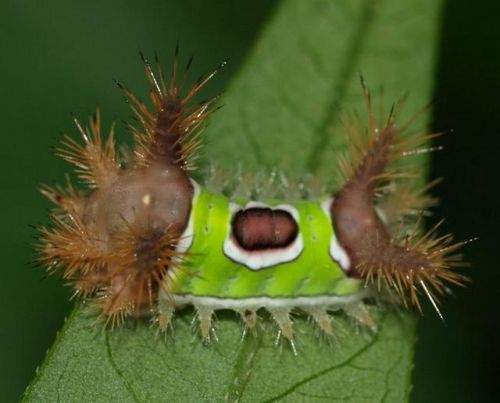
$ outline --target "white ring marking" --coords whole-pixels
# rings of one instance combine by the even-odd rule
[[[351,264],[349,256],[346,252],[342,247],[334,234],[330,240],[329,251],[331,258],[338,262],[342,269],[346,272],[350,269]],[[335,198],[331,198],[323,201],[321,204],[322,209],[329,218],[334,228],[333,218],[331,215],[331,206]]]
[[[303,238],[300,232],[300,227],[296,239],[289,245],[285,247],[266,250],[250,251],[244,249],[237,243],[232,235],[232,228],[229,222],[228,229],[228,235],[224,243],[223,248],[224,254],[234,261],[243,265],[252,270],[256,271],[279,264],[289,262],[294,260],[300,255],[304,248]],[[249,201],[244,208],[234,203],[230,203],[230,223],[237,212],[251,208],[268,208],[272,210],[283,210],[289,213],[293,218],[299,227],[299,220],[300,216],[298,211],[294,206],[283,204],[272,206],[259,202]]]
[[[191,203],[191,209],[189,218],[188,223],[185,229],[181,235],[179,239],[178,243],[176,247],[176,252],[183,253],[187,251],[191,246],[193,242],[194,238],[194,207],[197,199],[201,191],[199,185],[192,179],[190,179],[192,185],[194,189],[193,197]]]

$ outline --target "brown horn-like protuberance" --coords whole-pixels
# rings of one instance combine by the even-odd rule
[[[186,251],[181,243],[189,222],[195,188],[187,174],[199,145],[200,128],[205,120],[215,109],[209,109],[215,98],[194,106],[190,104],[191,99],[216,72],[198,81],[182,96],[182,89],[190,63],[179,79],[177,49],[168,85],[157,59],[158,73],[154,73],[148,61],[143,57],[146,75],[151,86],[150,96],[152,105],[151,110],[131,92],[123,87],[139,126],[129,126],[135,141],[132,157],[126,158],[115,151],[113,127],[106,141],[102,139],[99,111],[91,120],[88,128],[75,121],[83,141],[83,145],[67,136],[63,141],[63,147],[57,150],[58,155],[75,166],[80,179],[87,187],[87,191],[79,191],[69,181],[66,189],[59,187],[44,187],[41,192],[57,205],[52,215],[53,224],[51,228],[41,227],[40,260],[51,272],[61,270],[65,278],[74,288],[76,294],[92,300],[106,323],[112,326],[119,323],[127,316],[155,313],[157,296],[161,288],[168,293],[164,280],[172,270],[182,270],[180,262]]]
[[[428,140],[438,135],[432,134],[417,134],[407,131],[409,121],[400,127],[396,126],[397,107],[392,109],[384,126],[379,127],[373,113],[370,96],[366,86],[362,80],[369,120],[367,127],[358,128],[353,124],[349,125],[350,154],[348,160],[342,160],[340,168],[346,179],[345,183],[335,195],[330,209],[334,230],[339,243],[349,258],[349,267],[344,268],[350,276],[365,279],[367,283],[375,283],[379,289],[382,286],[397,293],[402,299],[404,304],[409,303],[421,310],[418,296],[420,292],[424,293],[441,317],[437,304],[439,296],[445,293],[448,282],[463,286],[468,279],[452,270],[461,264],[461,256],[454,254],[465,242],[454,243],[452,235],[436,237],[436,231],[440,223],[422,236],[419,230],[420,219],[415,223],[412,232],[397,232],[388,226],[387,217],[391,217],[391,212],[380,211],[382,206],[397,206],[399,203],[380,203],[377,208],[378,196],[387,184],[405,178],[418,176],[413,173],[394,167],[394,161],[406,156],[433,150],[425,145]],[[420,209],[421,212],[436,201],[422,194],[422,189],[416,189],[410,195],[407,188],[401,214],[410,216],[409,210]],[[398,201],[397,191],[386,196]],[[408,200],[413,201],[415,206],[408,205]],[[423,189],[433,186],[432,183]]]
[[[153,112],[128,89],[123,88],[126,96],[130,100],[131,109],[140,125],[138,127],[130,125],[136,144],[133,157],[136,164],[146,166],[155,161],[176,166],[184,170],[191,170],[195,168],[194,163],[201,144],[200,139],[203,123],[217,108],[211,108],[218,97],[216,96],[195,105],[189,105],[193,98],[220,69],[224,66],[225,62],[206,77],[200,77],[184,95],[183,90],[192,62],[192,57],[188,62],[183,72],[179,72],[179,65],[178,48],[176,48],[174,59],[172,66],[170,81],[167,83],[157,56],[155,61],[157,73],[155,73],[149,61],[141,54],[146,75],[150,86],[150,100],[153,107]]]

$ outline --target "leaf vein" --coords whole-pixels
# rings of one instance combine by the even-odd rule
[[[350,365],[355,359],[359,357],[368,350],[378,341],[378,337],[379,333],[377,333],[371,340],[354,354],[338,364],[332,366],[324,369],[298,382],[297,382],[281,394],[269,399],[264,401],[263,403],[268,403],[276,401],[283,398],[293,392],[299,388],[304,385],[329,373],[334,370]]]
[[[105,341],[106,349],[108,360],[111,366],[118,377],[121,381],[123,385],[132,397],[133,401],[137,402],[141,402],[141,401],[136,394],[134,390],[127,380],[123,373],[118,366],[113,357],[113,356],[109,339],[109,332],[105,332]]]

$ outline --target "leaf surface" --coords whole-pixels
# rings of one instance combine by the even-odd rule
[[[365,330],[353,328],[352,323],[344,318],[338,318],[336,322],[337,340],[330,343],[318,337],[314,327],[301,317],[295,322],[298,353],[295,357],[286,343],[274,344],[275,329],[266,321],[258,334],[249,334],[241,341],[241,326],[231,313],[219,315],[217,326],[218,341],[205,346],[194,336],[191,322],[192,314],[187,312],[175,321],[175,330],[166,339],[145,323],[129,324],[118,331],[101,332],[93,329],[93,321],[77,308],[68,319],[55,345],[26,394],[25,401],[112,401],[129,402],[164,401],[183,402],[240,401],[244,402],[263,401],[403,401],[409,392],[409,377],[413,353],[415,320],[386,313],[377,314],[379,330],[372,334]]]
[[[405,401],[409,395],[415,336],[415,319],[410,315],[398,315],[389,311],[374,309],[379,331],[372,334],[356,327],[342,315],[338,315],[336,342],[329,343],[317,335],[317,331],[304,317],[295,319],[298,356],[294,356],[288,344],[274,343],[275,329],[264,319],[261,330],[242,339],[242,327],[236,316],[228,312],[219,314],[217,329],[218,341],[204,346],[193,331],[191,311],[182,312],[174,323],[174,332],[165,339],[145,322],[131,323],[115,331],[99,332],[92,327],[92,320],[79,305],[68,319],[34,380],[25,393],[24,401],[170,401],[174,402],[231,401],[349,401]],[[336,159],[344,144],[339,121],[341,110],[364,109],[358,76],[361,71],[372,87],[383,84],[386,101],[394,101],[406,92],[411,93],[405,107],[411,114],[427,102],[431,96],[437,27],[439,22],[439,2],[432,0],[388,1],[310,1],[290,0],[281,2],[267,23],[244,64],[231,82],[223,97],[225,108],[214,116],[206,133],[205,164],[213,161],[233,172],[237,163],[251,170],[277,167],[293,175],[312,172],[328,178],[335,174]],[[425,160],[421,159],[421,170],[425,171]]]

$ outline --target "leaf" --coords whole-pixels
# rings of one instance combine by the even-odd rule
[[[321,338],[304,317],[295,319],[298,356],[293,355],[288,345],[274,345],[275,328],[264,319],[261,331],[242,338],[242,328],[236,316],[229,312],[220,313],[217,328],[218,341],[203,345],[191,327],[192,312],[188,310],[177,316],[174,332],[166,338],[160,337],[145,322],[131,323],[115,331],[99,332],[92,327],[92,319],[78,305],[67,321],[34,380],[25,393],[24,401],[242,401],[405,401],[409,395],[415,336],[415,319],[410,315],[400,315],[384,310],[375,313],[379,330],[373,334],[358,328],[341,315],[337,315],[337,339],[331,345]],[[363,109],[358,73],[362,72],[372,87],[383,84],[386,101],[396,100],[407,91],[411,93],[405,108],[412,114],[430,99],[439,3],[431,0],[343,1],[309,1],[291,0],[282,2],[269,20],[250,55],[224,95],[225,109],[214,116],[206,133],[208,144],[204,152],[205,158],[233,170],[237,162],[250,169],[280,167],[293,175],[311,171],[326,178],[334,175],[336,154],[344,148],[338,118],[341,110]],[[422,159],[422,172],[426,169]]]
[[[403,401],[408,393],[408,364],[412,362],[415,322],[410,318],[402,318],[386,313],[377,315],[380,330],[374,334],[355,330],[343,317],[337,321],[338,340],[331,345],[318,338],[311,325],[302,318],[296,321],[298,356],[294,356],[287,345],[275,347],[272,326],[265,322],[265,329],[257,335],[249,335],[241,342],[241,324],[230,314],[220,316],[217,326],[218,341],[208,346],[203,345],[192,332],[190,311],[176,320],[174,333],[165,340],[145,323],[131,324],[117,331],[98,332],[92,329],[92,321],[77,308],[68,319],[55,347],[51,351],[32,385],[26,392],[25,401],[172,401],[177,402],[224,401],[274,401],[284,399],[290,401],[312,400],[317,401],[345,400],[350,401],[369,401],[374,400]]]
[[[253,52],[227,90],[223,100],[225,107],[221,117],[214,118],[207,133],[208,144],[204,152],[212,159],[228,167],[240,162],[246,167],[279,167],[292,174],[321,173],[322,178],[334,175],[336,156],[345,144],[339,117],[342,111],[365,110],[358,76],[362,73],[374,93],[382,86],[386,104],[392,103],[409,93],[405,106],[406,114],[411,115],[428,103],[432,93],[436,32],[438,20],[439,2],[413,0],[404,2],[367,0],[302,2],[297,0],[283,2],[265,29]]]

